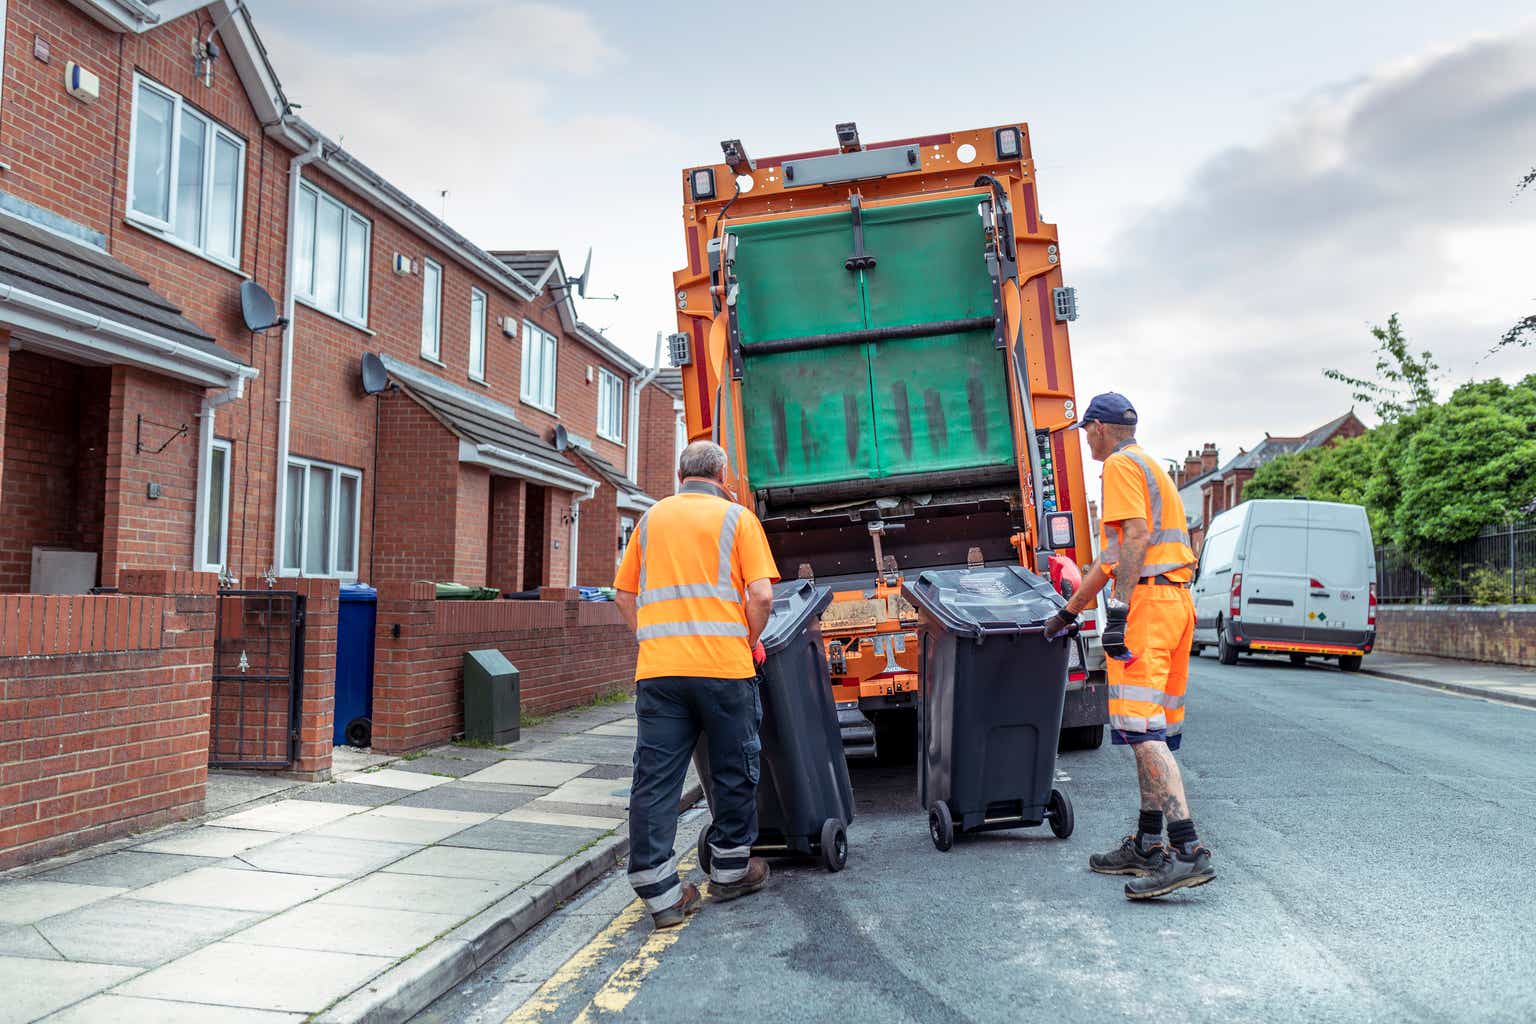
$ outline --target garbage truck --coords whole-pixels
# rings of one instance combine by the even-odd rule
[[[722,161],[682,170],[685,266],[674,274],[678,331],[669,338],[670,361],[681,370],[687,437],[717,441],[727,452],[727,485],[762,520],[783,579],[809,579],[834,590],[821,626],[845,754],[852,758],[911,750],[923,688],[916,611],[903,595],[903,581],[926,569],[1014,563],[1069,588],[1093,560],[1080,445],[1066,430],[1077,418],[1068,326],[1076,317],[1076,291],[1064,284],[1057,228],[1042,217],[1027,123],[865,144],[851,122],[835,126],[836,147],[756,160],[737,139],[722,141]],[[1061,745],[1098,747],[1107,718],[1105,689],[1083,671],[1082,644],[1073,644]]]

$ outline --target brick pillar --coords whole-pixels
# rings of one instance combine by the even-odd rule
[[[544,515],[545,558],[542,578],[536,581],[537,585],[556,588],[564,588],[568,585],[570,558],[574,556],[570,549],[571,526],[566,520],[572,503],[572,492],[550,488],[546,492]]]
[[[486,585],[489,539],[490,475],[486,468],[474,466],[459,466],[455,515],[453,564],[454,568],[452,579],[457,582],[473,586]]]
[[[606,483],[597,490],[594,498],[580,505],[580,520],[577,583],[584,586],[610,586],[616,570],[618,528],[617,489]]]
[[[505,591],[523,590],[523,514],[525,485],[522,480],[494,476],[491,481],[487,579],[487,584]]]
[[[10,352],[10,334],[6,331],[0,331],[0,494],[3,494],[4,481],[3,477],[5,446],[5,432]]]
[[[316,779],[327,778],[330,772],[333,746],[336,662],[339,604],[339,581],[332,579],[301,579],[292,581],[296,590],[306,598],[298,757],[293,766],[294,773]]]
[[[431,583],[384,583],[379,586],[375,656],[372,745],[375,752],[398,753],[409,749],[412,690],[417,667],[431,657],[430,639],[435,623],[435,589]]]

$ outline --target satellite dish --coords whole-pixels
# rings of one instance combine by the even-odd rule
[[[247,329],[253,332],[261,332],[277,327],[286,326],[287,320],[277,315],[276,303],[270,294],[256,282],[247,280],[241,284],[240,295],[243,319]]]
[[[362,387],[365,394],[371,395],[381,393],[389,387],[387,372],[379,356],[371,352],[364,352],[361,358],[360,372]]]
[[[586,291],[590,275],[592,256],[592,249],[589,247],[582,273],[577,277],[569,279],[569,284],[574,287],[581,298],[586,298]]]
[[[571,447],[571,444],[568,432],[564,425],[558,424],[552,428],[551,435],[551,441],[556,450],[562,452]]]

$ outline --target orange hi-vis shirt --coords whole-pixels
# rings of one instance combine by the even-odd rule
[[[1101,565],[1111,576],[1115,575],[1122,535],[1119,524],[1126,520],[1140,518],[1147,522],[1150,536],[1141,574],[1143,578],[1161,575],[1174,582],[1189,582],[1192,578],[1192,567],[1196,561],[1187,527],[1186,514],[1176,486],[1159,464],[1138,445],[1131,443],[1121,447],[1106,460],[1103,469],[1100,538]]]
[[[614,588],[636,594],[639,649],[635,680],[672,676],[747,679],[755,674],[743,601],[748,583],[762,579],[777,581],[779,576],[760,521],[750,510],[726,499],[718,488],[690,482],[678,493],[661,500],[645,514],[630,539],[617,573]]]

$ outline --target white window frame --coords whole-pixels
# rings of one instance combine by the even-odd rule
[[[624,445],[624,401],[625,383],[623,378],[600,366],[597,379],[598,387],[597,420],[596,432],[598,437],[620,445]],[[607,429],[607,418],[617,425],[612,431]]]
[[[204,572],[224,572],[228,564],[228,555],[230,491],[233,442],[213,437],[209,451],[209,468],[205,476],[199,498],[203,508],[203,514],[199,520],[200,527],[196,541],[198,557]],[[221,506],[218,511],[220,528],[219,557],[216,562],[207,560],[208,536],[211,508],[211,491],[214,481],[212,466],[212,452],[223,452],[223,468],[221,482]]]
[[[135,73],[131,100],[126,209],[126,218],[130,223],[148,230],[174,245],[187,249],[219,265],[240,273],[243,236],[245,170],[247,153],[246,141],[209,115],[187,104],[181,95],[145,76]],[[162,219],[135,209],[133,205],[138,127],[139,94],[141,89],[149,89],[172,103],[170,161],[167,171],[169,182],[166,217]],[[202,238],[194,241],[183,238],[175,231],[176,191],[180,167],[180,141],[182,118],[187,113],[204,123],[205,129],[203,187],[201,219]],[[217,143],[221,139],[234,143],[239,154],[236,178],[233,259],[211,252],[207,246],[213,190],[213,174]],[[4,4],[0,1],[0,32],[4,26]]]
[[[282,577],[333,578],[345,581],[356,581],[359,567],[355,564],[350,572],[337,571],[337,558],[342,526],[339,521],[341,480],[346,477],[355,481],[357,497],[354,521],[351,525],[353,562],[360,563],[360,525],[363,496],[361,471],[323,461],[290,455],[287,467],[304,469],[303,485],[299,490],[297,505],[301,519],[300,546],[297,569],[287,566],[286,546],[290,531],[287,520],[288,510],[284,510],[285,521],[282,536],[285,549],[278,560]],[[325,574],[307,572],[304,567],[308,562],[310,538],[308,527],[309,493],[310,483],[314,469],[331,471],[331,530],[326,542],[329,546],[329,563],[334,571]]]
[[[294,279],[295,297],[308,306],[344,322],[367,330],[371,295],[372,224],[366,217],[311,183],[301,180],[299,186],[301,192],[313,196],[315,215],[309,226],[308,280],[301,280],[296,270]],[[315,293],[316,254],[320,209],[324,203],[340,208],[342,229],[338,265],[338,304],[335,309],[320,302]],[[361,318],[348,315],[347,266],[348,241],[352,231],[363,231],[364,266],[361,277]],[[291,244],[294,260],[298,259],[296,238]]]
[[[471,288],[469,358],[468,375],[470,379],[480,383],[486,383],[486,353],[488,297],[485,292],[477,288]],[[475,311],[477,301],[479,305],[479,316]]]
[[[617,562],[622,563],[623,556],[637,525],[637,520],[631,516],[620,516],[619,542],[618,547]]]
[[[441,364],[442,334],[443,267],[431,258],[423,258],[423,267],[421,356],[430,361]],[[429,281],[435,276],[436,290],[432,328],[431,346],[429,349],[427,331],[426,304],[431,291]]]
[[[557,336],[525,319],[523,327],[523,337],[520,397],[523,402],[551,414],[556,414],[556,393],[558,381],[558,367],[559,349]],[[542,348],[539,364],[545,378],[535,382],[531,376],[533,348],[536,341]]]

